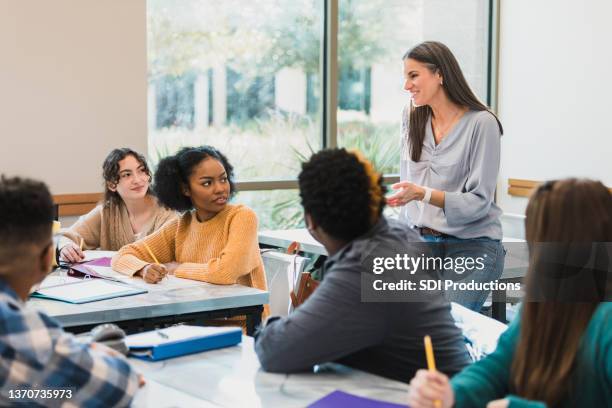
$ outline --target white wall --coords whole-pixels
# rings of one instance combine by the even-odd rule
[[[146,43],[146,0],[56,0],[50,1],[28,0],[2,0],[0,7],[0,173],[35,177],[48,183],[54,194],[101,191],[101,164],[107,153],[114,147],[127,146],[144,153],[147,149],[146,108],[147,104]]]
[[[566,0],[501,0],[499,100],[499,114],[506,132],[502,140],[502,156],[498,200],[505,212],[524,213],[527,199],[507,196],[507,178],[541,180],[574,176],[598,179],[612,187],[612,81],[609,76],[612,69],[612,25],[608,19],[612,14],[612,2],[605,0],[570,1]]]

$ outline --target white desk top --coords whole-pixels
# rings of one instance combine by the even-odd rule
[[[268,292],[257,289],[236,284],[232,285],[216,285],[202,282],[179,279],[186,282],[180,282],[174,276],[163,280],[161,284],[154,285],[146,284],[139,278],[126,278],[128,283],[147,288],[150,292],[138,295],[116,298],[82,304],[72,304],[59,301],[32,298],[28,301],[27,305],[44,311],[66,327],[157,317],[260,305],[268,303],[269,299]]]
[[[253,407],[280,407],[284,408],[303,407],[338,389],[356,395],[398,403],[405,403],[408,388],[406,384],[377,376],[336,364],[326,365],[317,373],[283,374],[266,373],[262,371],[253,349],[253,339],[244,335],[242,343],[235,347],[216,350],[159,362],[147,362],[131,358],[132,365],[145,376],[147,383],[138,393],[134,402],[135,407]]]
[[[287,248],[291,242],[296,241],[300,243],[303,252],[321,255],[327,255],[325,248],[317,241],[312,237],[306,229],[289,229],[287,230],[268,230],[260,231],[258,235],[259,243],[278,247]],[[521,239],[503,237],[503,242],[507,252],[505,260],[504,271],[501,277],[502,279],[517,278],[524,277],[527,271],[528,259],[526,242]]]
[[[258,232],[259,243],[279,247],[286,248],[294,241],[300,242],[301,247],[301,251],[320,255],[328,255],[323,245],[314,239],[307,230],[308,229],[300,229],[274,230],[266,230]]]

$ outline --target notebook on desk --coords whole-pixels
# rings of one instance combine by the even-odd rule
[[[80,304],[119,297],[135,295],[148,292],[145,290],[124,284],[101,279],[83,279],[76,282],[70,282],[65,284],[43,287],[41,287],[30,296],[34,297],[62,301],[75,304]]]
[[[209,327],[181,325],[157,330],[135,334],[126,337],[126,343],[130,350],[130,354],[135,357],[152,361],[156,361],[219,348],[233,346],[239,344],[242,339],[242,329],[238,327]]]
[[[308,408],[408,408],[406,405],[402,405],[358,396],[337,390],[318,400],[308,406]]]

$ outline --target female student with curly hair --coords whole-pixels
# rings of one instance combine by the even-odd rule
[[[539,187],[529,202],[526,213],[526,236],[530,253],[530,264],[526,282],[526,298],[520,314],[500,338],[497,349],[489,356],[462,371],[449,382],[446,376],[438,372],[420,370],[410,384],[409,403],[411,408],[433,407],[434,400],[440,400],[442,407],[612,407],[612,299],[609,286],[610,262],[610,247],[612,240],[612,194],[599,182],[570,179],[549,182]]]
[[[287,318],[269,318],[267,326],[257,335],[255,348],[262,367],[268,371],[285,373],[311,369],[313,365],[331,361],[335,361],[390,378],[406,382],[425,361],[421,348],[423,335],[429,334],[442,345],[438,356],[438,363],[445,372],[456,373],[468,364],[469,359],[459,330],[454,324],[450,314],[450,305],[439,292],[428,297],[428,302],[409,301],[401,302],[362,302],[362,277],[373,277],[372,270],[362,258],[363,254],[395,256],[398,249],[412,248],[411,253],[420,255],[423,245],[415,231],[391,220],[386,220],[382,213],[385,205],[384,188],[381,175],[361,155],[341,149],[330,149],[314,154],[303,166],[299,178],[300,195],[308,229],[314,238],[323,244],[329,255],[323,267],[323,280],[314,293]]]
[[[177,217],[176,213],[160,206],[150,188],[151,174],[145,159],[142,155],[129,148],[119,148],[111,151],[103,162],[103,174],[105,191],[103,202],[87,214],[83,216],[70,228],[64,233],[59,245],[61,259],[71,262],[80,262],[84,257],[82,249],[118,250],[123,246],[152,233],[169,221]]]
[[[211,146],[184,147],[175,155],[162,159],[155,174],[155,189],[161,203],[169,208],[183,213],[180,218],[169,223],[153,234],[139,241],[122,248],[112,261],[113,269],[131,276],[141,276],[147,283],[157,283],[168,273],[181,278],[193,279],[218,284],[240,284],[265,290],[266,286],[263,264],[258,245],[256,214],[246,206],[229,204],[229,199],[235,192],[232,167],[225,156]],[[156,264],[147,247],[161,264]]]

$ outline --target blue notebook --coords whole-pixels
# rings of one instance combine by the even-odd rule
[[[204,351],[237,345],[242,341],[242,329],[238,327],[210,327],[180,325],[167,328],[126,336],[126,343],[130,350],[130,355],[139,358],[152,361],[156,361]]]

